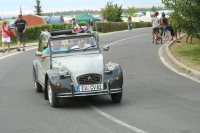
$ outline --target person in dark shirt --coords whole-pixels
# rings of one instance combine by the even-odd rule
[[[25,43],[26,37],[26,30],[28,25],[26,21],[22,19],[22,15],[18,15],[18,19],[17,20],[14,24],[15,25],[14,32],[15,33],[16,33],[16,29],[17,30],[17,34],[18,46],[17,51],[20,51],[20,43],[23,43],[23,51],[25,51],[25,45],[26,41]],[[13,35],[17,36],[16,35],[16,34]]]

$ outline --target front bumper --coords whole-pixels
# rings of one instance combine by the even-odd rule
[[[107,88],[105,90],[93,91],[79,92],[74,91],[74,88],[72,84],[71,86],[71,90],[73,90],[72,92],[68,93],[57,93],[57,97],[73,97],[88,96],[103,95],[108,95],[116,93],[118,93],[122,92],[122,88],[118,88],[112,89],[110,87],[110,82],[107,82]]]
[[[118,88],[116,89],[112,89],[108,91],[108,90],[99,91],[81,92],[63,93],[57,94],[57,97],[73,97],[88,96],[103,95],[107,95],[111,94],[118,93],[122,92],[122,88]]]

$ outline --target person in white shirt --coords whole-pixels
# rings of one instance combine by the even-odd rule
[[[154,42],[154,38],[155,34],[157,37],[161,37],[159,32],[159,28],[158,17],[157,19],[158,12],[156,12],[150,16],[153,18],[151,18],[152,26],[152,43],[151,41],[152,45]]]

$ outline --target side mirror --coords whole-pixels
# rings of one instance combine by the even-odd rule
[[[109,51],[109,46],[104,46],[103,49],[103,51]]]
[[[41,56],[43,55],[42,52],[36,51],[35,56],[38,56],[36,57]]]
[[[42,47],[47,47],[48,43],[48,41],[43,41],[42,43]]]

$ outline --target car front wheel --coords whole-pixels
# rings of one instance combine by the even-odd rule
[[[111,98],[113,103],[120,103],[122,98],[122,92],[119,93],[111,94]]]
[[[56,95],[56,94],[53,93],[50,83],[49,79],[48,81],[47,90],[49,102],[50,102],[50,106],[53,107],[58,107],[59,103],[59,99]]]

